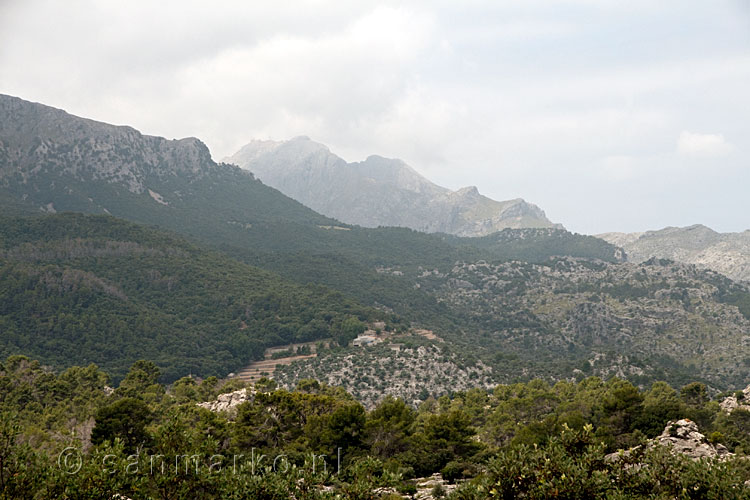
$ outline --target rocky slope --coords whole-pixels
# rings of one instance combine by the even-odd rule
[[[467,343],[504,353],[505,358],[494,366],[497,377],[508,378],[525,374],[539,376],[541,360],[580,360],[574,369],[551,361],[545,367],[559,377],[570,377],[578,370],[582,375],[625,376],[638,381],[665,377],[679,384],[699,376],[719,388],[744,386],[750,375],[750,308],[748,287],[734,282],[717,273],[665,260],[652,260],[639,264],[614,264],[562,258],[539,264],[512,262],[493,264],[485,262],[459,263],[446,272],[426,270],[414,278],[417,285],[462,317],[467,329],[482,333],[466,336]],[[513,355],[520,360],[513,364],[507,362]]]
[[[361,162],[348,163],[334,154],[324,145],[315,142],[306,137],[298,137],[287,141],[253,141],[225,161],[251,171],[262,181],[321,213],[345,222],[366,227],[389,226],[407,227],[424,232],[442,232],[464,236],[481,236],[506,228],[555,227],[540,208],[521,199],[495,201],[480,194],[476,187],[467,187],[454,192],[430,182],[401,160],[372,156]]]
[[[717,271],[735,280],[750,281],[750,230],[739,233],[718,233],[703,225],[695,225],[681,228],[670,227],[659,230],[639,233],[608,233],[596,235],[610,243],[621,247],[625,250],[628,260],[634,262],[642,262],[652,257],[665,258],[696,265]]]
[[[470,365],[441,346],[429,343],[418,346],[409,346],[397,342],[391,344],[349,349],[342,352],[324,353],[317,358],[300,361],[280,368],[274,373],[274,377],[284,388],[293,389],[301,379],[312,378],[323,381],[330,385],[343,387],[366,407],[371,408],[388,395],[401,398],[416,407],[429,395],[437,396],[474,387],[492,388],[495,384],[491,368],[480,361]]]
[[[439,394],[450,384],[456,390],[466,385],[483,386],[539,377],[549,380],[578,379],[588,376],[627,378],[644,387],[656,380],[666,380],[677,386],[700,379],[719,391],[745,386],[750,376],[750,289],[715,272],[666,260],[652,260],[639,264],[616,264],[578,259],[558,258],[535,264],[519,262],[459,262],[447,269],[392,267],[378,269],[383,274],[400,273],[401,278],[435,299],[442,314],[456,319],[441,335],[446,341],[420,349],[394,349],[384,345],[349,349],[316,359],[298,362],[273,375],[289,387],[302,378],[321,378],[334,385],[340,384],[370,405],[388,392],[411,401],[426,393]],[[474,358],[457,359],[457,353]]]
[[[28,102],[9,96],[0,96],[0,163],[0,182],[6,185],[15,182],[28,185],[28,196],[34,197],[33,191],[40,188],[33,182],[42,176],[52,174],[61,180],[66,178],[122,184],[133,194],[147,193],[158,203],[169,205],[158,193],[149,189],[149,181],[158,182],[169,176],[179,175],[198,178],[208,174],[211,169],[216,167],[206,146],[196,138],[173,140],[143,135],[131,127],[111,125],[72,116],[61,110]],[[88,199],[92,207],[104,201]],[[55,210],[54,203],[43,206],[48,210]]]
[[[244,247],[255,246],[292,247],[295,241],[326,240],[321,226],[337,224],[333,220],[316,213],[257,180],[250,173],[235,166],[214,163],[205,145],[197,139],[168,140],[164,138],[145,135],[129,127],[112,125],[74,116],[58,109],[0,94],[0,206],[4,211],[32,213],[70,211],[98,214],[105,213],[137,222],[157,225],[195,237],[211,244],[231,243]]]

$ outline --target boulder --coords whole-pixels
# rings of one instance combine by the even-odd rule
[[[706,458],[723,458],[732,455],[726,447],[720,444],[716,444],[710,443],[702,433],[700,433],[696,423],[688,419],[683,419],[675,421],[670,421],[665,428],[661,435],[651,441],[650,446],[656,445],[671,446],[674,451],[681,453],[695,459]]]

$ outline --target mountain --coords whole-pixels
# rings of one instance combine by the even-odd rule
[[[401,160],[372,155],[362,162],[348,163],[334,154],[324,145],[313,141],[306,137],[298,137],[287,141],[253,141],[225,160],[253,172],[259,179],[318,212],[350,224],[367,227],[390,226],[406,227],[425,232],[439,232],[465,236],[482,236],[507,228],[538,228],[561,227],[550,222],[540,208],[521,199],[497,201],[481,195],[474,186],[451,191],[429,181]]]
[[[696,265],[719,272],[735,280],[750,281],[750,230],[739,233],[719,233],[703,225],[695,225],[681,228],[669,227],[660,230],[637,233],[605,233],[597,236],[625,250],[628,260],[635,262],[642,262],[653,257],[664,258]]]
[[[0,94],[0,202],[10,210],[29,213],[72,211],[96,214],[109,214],[139,222],[160,225],[206,241],[247,243],[271,251],[276,244],[294,248],[313,246],[310,240],[319,240],[320,226],[336,224],[333,220],[320,215],[264,185],[247,172],[235,167],[213,162],[207,147],[197,139],[170,140],[141,134],[132,128],[115,126],[70,115],[64,111]]]
[[[363,303],[410,314],[427,309],[432,300],[397,277],[378,274],[376,268],[397,265],[426,266],[450,265],[457,260],[500,259],[539,260],[556,254],[617,261],[619,249],[597,238],[572,234],[560,229],[510,229],[482,238],[463,238],[442,234],[426,234],[403,228],[364,228],[346,225],[317,213],[257,180],[251,173],[232,165],[213,162],[205,145],[196,139],[171,140],[142,134],[129,127],[119,127],[74,116],[64,111],[0,94],[0,206],[5,214],[46,213],[61,211],[106,214],[175,231],[201,244],[211,246],[247,263],[269,269],[299,283],[317,282],[341,290]]]
[[[621,270],[622,249],[600,239],[555,228],[505,229],[486,236],[470,238],[391,227],[365,228],[348,225],[315,212],[233,165],[212,162],[206,146],[196,139],[174,141],[143,135],[128,127],[117,127],[72,116],[62,111],[0,95],[0,206],[4,213],[34,213],[33,220],[50,220],[47,233],[30,243],[29,255],[52,255],[52,260],[24,261],[23,228],[7,234],[5,269],[9,270],[7,307],[0,318],[14,326],[13,342],[6,352],[27,352],[56,366],[68,358],[81,362],[94,359],[96,347],[109,348],[106,328],[120,307],[131,307],[130,318],[158,317],[169,340],[185,332],[179,348],[162,340],[154,326],[139,320],[110,342],[129,356],[150,357],[167,364],[169,377],[192,373],[226,373],[257,354],[259,347],[299,340],[313,331],[331,334],[331,318],[351,314],[363,320],[380,314],[405,328],[429,329],[445,342],[427,358],[436,367],[471,377],[470,364],[480,362],[491,371],[490,382],[536,376],[551,378],[570,377],[596,357],[603,373],[639,374],[628,366],[637,366],[650,380],[663,373],[674,379],[692,367],[690,358],[657,351],[662,357],[643,360],[650,351],[643,342],[625,350],[627,358],[612,357],[632,335],[659,339],[660,346],[669,346],[677,332],[684,332],[692,353],[715,337],[710,366],[732,383],[744,376],[736,356],[750,356],[743,345],[729,356],[722,345],[739,345],[746,328],[737,307],[746,307],[746,290],[715,282],[715,277],[703,272],[634,292],[637,300],[623,313],[616,306],[642,279],[638,273]],[[188,241],[154,248],[168,257],[156,263],[142,257],[117,261],[99,255],[97,245],[118,247],[118,241],[150,248],[139,239],[113,238],[114,243],[83,243],[83,250],[67,242],[88,237],[67,229],[52,211],[69,211],[112,216],[177,232]],[[192,291],[174,303],[168,293],[153,291],[143,269],[159,271],[154,276],[180,276]],[[249,302],[251,311],[282,310],[260,326],[236,331]],[[586,309],[603,294],[612,294],[603,318]],[[581,332],[601,330],[602,345],[588,346]],[[27,331],[39,331],[37,348],[23,342]],[[70,246],[73,261],[58,262],[55,256]],[[684,302],[695,290],[709,298],[702,302]],[[28,289],[37,302],[11,300]],[[417,176],[408,181],[417,189],[432,189]],[[492,277],[470,275],[491,265]],[[573,272],[557,261],[576,258]],[[81,308],[95,298],[94,315]],[[665,323],[664,318],[687,318],[683,323]],[[49,280],[38,270],[50,265]],[[79,249],[90,260],[77,261]],[[327,328],[318,328],[321,311]],[[639,316],[641,309],[651,315],[647,321]],[[663,291],[672,287],[679,300]],[[48,294],[66,292],[48,302]],[[58,247],[45,251],[45,240]],[[722,322],[710,323],[714,311]],[[591,291],[598,279],[604,288]],[[664,270],[655,267],[653,281]],[[123,365],[108,368],[122,374]],[[172,260],[170,247],[180,250]]]

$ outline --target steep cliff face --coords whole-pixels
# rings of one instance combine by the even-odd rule
[[[399,226],[427,232],[442,232],[464,236],[481,236],[506,228],[555,227],[540,208],[521,199],[496,201],[482,195],[473,186],[454,191],[439,186],[426,179],[403,161],[374,155],[361,162],[348,163],[331,152],[325,145],[312,141],[306,137],[298,137],[288,141],[253,141],[225,160],[251,171],[264,182],[319,212],[342,221],[367,227],[388,226]]]
[[[719,272],[735,280],[750,281],[750,230],[739,233],[719,233],[703,225],[695,225],[681,228],[670,227],[659,230],[639,233],[606,233],[597,236],[612,244],[622,247],[625,251],[630,262],[642,262],[654,257],[671,259],[677,261],[696,265]]]
[[[14,182],[26,184],[48,175],[82,181],[101,181],[126,185],[129,192],[141,194],[147,191],[149,179],[178,175],[200,177],[216,166],[206,146],[196,138],[173,140],[143,135],[131,127],[110,125],[72,116],[61,110],[28,102],[9,96],[0,96],[0,149],[3,153],[0,171],[0,179],[6,186]]]

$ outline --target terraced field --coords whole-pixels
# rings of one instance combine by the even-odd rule
[[[244,381],[253,383],[263,377],[272,378],[277,366],[280,365],[288,365],[296,361],[316,357],[317,344],[321,342],[327,345],[331,342],[330,338],[325,340],[312,342],[292,344],[270,348],[265,351],[263,360],[256,361],[250,364],[239,372],[235,377]],[[302,354],[282,357],[274,359],[274,355],[280,353],[287,351],[291,353],[295,353],[304,349],[308,347],[310,354]]]

